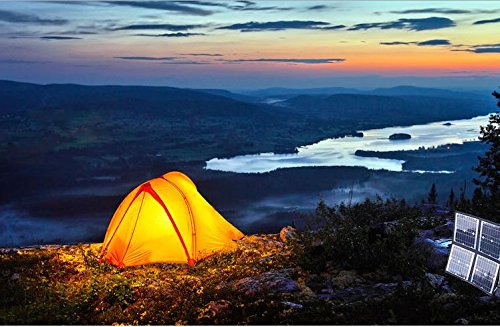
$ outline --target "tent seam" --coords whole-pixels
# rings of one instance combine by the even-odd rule
[[[196,258],[196,244],[197,246],[196,237],[196,232],[195,221],[192,213],[192,209],[190,204],[186,196],[182,190],[176,185],[172,182],[167,179],[163,176],[160,177],[176,188],[176,190],[180,193],[183,198],[185,203],[188,208],[188,210],[191,222],[193,243],[193,254]]]
[[[127,247],[121,260],[121,264],[123,265],[123,263],[129,248],[134,235],[139,217],[140,214],[142,209],[143,203],[145,198],[146,192],[143,192],[143,198],[142,198],[140,207],[138,212],[136,218],[133,230],[132,229],[132,234],[129,240]]]
[[[127,208],[122,216],[120,221],[115,229],[115,230],[106,245],[102,247],[101,254],[100,260],[101,258],[101,261],[105,254],[105,252],[111,243],[111,242],[116,234],[131,206],[140,194],[141,193],[143,192],[144,188],[144,184],[140,186],[140,187],[136,194],[129,204]]]

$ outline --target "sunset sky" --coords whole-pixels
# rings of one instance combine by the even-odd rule
[[[421,86],[461,88],[496,88],[500,83],[500,1],[384,1],[208,1],[1,1],[0,9],[0,78],[41,83],[120,84],[163,85],[185,87],[243,89],[279,86],[292,87],[342,86],[364,88],[409,84]]]

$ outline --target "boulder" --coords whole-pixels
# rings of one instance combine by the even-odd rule
[[[251,294],[266,290],[276,293],[292,293],[300,291],[298,284],[291,277],[297,272],[296,269],[288,268],[275,271],[267,272],[256,276],[246,277],[238,280],[225,283],[219,285],[219,288],[228,287],[236,291],[241,291],[247,294]]]
[[[441,275],[438,274],[426,273],[425,274],[426,279],[430,286],[431,286],[434,288],[438,288],[444,285],[445,281],[445,277]]]

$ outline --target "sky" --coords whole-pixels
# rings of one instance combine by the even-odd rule
[[[336,86],[370,88],[408,85],[462,89],[493,89],[500,86],[500,1],[245,1],[188,0],[182,1],[0,1],[0,79],[42,83],[112,84],[157,85],[197,88],[254,89],[272,87],[306,88]]]

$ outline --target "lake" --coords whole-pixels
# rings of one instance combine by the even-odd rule
[[[266,153],[238,156],[231,158],[214,158],[206,162],[206,169],[242,173],[262,173],[284,168],[314,166],[359,166],[377,170],[383,169],[391,171],[402,171],[403,160],[387,159],[372,157],[361,157],[354,154],[356,150],[377,151],[388,151],[415,150],[421,147],[434,147],[447,144],[461,144],[465,141],[473,141],[478,139],[480,127],[487,124],[489,115],[467,119],[437,122],[403,127],[399,126],[363,131],[364,137],[329,138],[313,144],[297,147],[297,153],[284,154]],[[411,139],[391,141],[388,136],[395,133],[406,133],[411,135]],[[451,173],[446,171],[440,171],[436,173]]]

